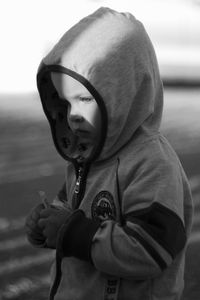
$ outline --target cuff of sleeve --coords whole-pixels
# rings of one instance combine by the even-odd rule
[[[91,255],[91,247],[93,238],[96,232],[100,226],[100,222],[87,218],[82,210],[76,210],[62,227],[59,232],[57,243],[57,252],[61,257],[72,256],[76,257],[80,259],[92,262]]]

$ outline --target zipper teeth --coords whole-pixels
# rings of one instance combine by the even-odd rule
[[[75,194],[78,194],[80,191],[80,187],[82,176],[82,168],[79,168],[78,172],[78,176],[75,187],[75,192],[74,190]]]

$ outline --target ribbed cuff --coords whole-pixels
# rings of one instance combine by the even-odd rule
[[[91,255],[91,247],[93,238],[100,225],[100,222],[87,218],[82,210],[76,210],[71,216],[68,220],[61,228],[59,232],[59,236],[57,242],[57,251],[61,257],[68,256],[73,256],[78,258],[84,260],[92,262]]]

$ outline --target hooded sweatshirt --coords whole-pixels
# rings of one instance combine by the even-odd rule
[[[159,131],[163,106],[163,88],[153,47],[142,23],[129,13],[121,13],[103,7],[83,19],[69,30],[64,35],[41,63],[37,77],[37,83],[44,111],[50,124],[54,142],[57,150],[66,162],[66,182],[55,203],[72,208],[72,214],[61,228],[57,239],[56,262],[52,274],[52,286],[50,298],[58,300],[84,300],[88,299],[103,300],[148,300],[165,300],[180,299],[184,284],[184,265],[185,253],[192,222],[192,202],[190,190],[185,173],[177,156],[167,141]],[[78,138],[71,131],[67,121],[67,107],[62,104],[51,80],[51,72],[60,72],[72,77],[84,85],[96,100],[101,112],[101,134],[98,138],[99,141],[88,157]]]

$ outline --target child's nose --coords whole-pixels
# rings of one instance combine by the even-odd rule
[[[79,123],[83,122],[84,118],[80,115],[76,114],[70,114],[68,117],[68,121],[74,123]]]
[[[80,112],[76,109],[72,107],[68,109],[68,121],[71,122],[78,122],[78,123],[83,121],[83,118]]]

